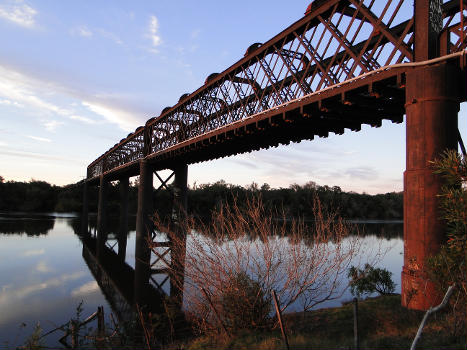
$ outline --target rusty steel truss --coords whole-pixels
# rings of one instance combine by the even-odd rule
[[[341,134],[346,129],[359,130],[362,124],[380,126],[383,119],[401,122],[404,114],[406,69],[414,59],[414,25],[412,1],[404,0],[314,0],[307,9],[305,16],[265,43],[255,43],[248,48],[243,58],[221,73],[209,75],[204,85],[191,94],[182,95],[176,105],[164,109],[160,116],[149,119],[144,126],[139,127],[89,165],[87,173],[88,180],[94,180],[104,173],[108,178],[138,174],[138,160],[145,158],[159,169],[170,168],[172,163],[182,161],[188,164],[305,139],[312,139],[316,136],[325,137],[331,132]],[[439,29],[441,40],[440,55],[462,52],[466,48],[465,19],[461,14],[467,5],[461,0],[453,0],[443,3]]]

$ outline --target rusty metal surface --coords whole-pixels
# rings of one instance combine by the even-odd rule
[[[331,0],[313,2],[307,10],[307,15],[265,43],[248,48],[246,56],[221,73],[210,75],[203,86],[191,94],[182,96],[175,106],[165,109],[159,117],[152,118],[89,165],[87,179],[95,179],[102,174],[117,177],[122,174],[137,175],[139,159],[146,158],[162,169],[181,159],[187,163],[191,163],[315,137],[326,137],[329,132],[342,133],[344,129],[359,130],[362,123],[379,126],[383,118],[401,123],[404,112],[405,94],[403,89],[406,69],[383,70],[379,68],[414,61],[414,22],[412,13],[400,10],[413,2],[406,0],[389,0],[384,2],[371,0]],[[451,0],[442,5],[443,23],[439,33],[447,42],[440,50],[444,55],[466,49],[464,18],[458,15],[463,4],[460,0]],[[377,70],[378,74],[368,74]]]

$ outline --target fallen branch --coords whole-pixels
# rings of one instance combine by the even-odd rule
[[[446,306],[452,293],[454,289],[455,285],[451,285],[448,289],[443,299],[443,300],[438,306],[434,307],[430,307],[425,314],[420,325],[416,335],[411,346],[410,350],[415,350],[416,346],[417,343],[421,336],[424,327],[429,315],[436,312],[440,310]]]

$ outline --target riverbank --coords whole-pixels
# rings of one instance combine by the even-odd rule
[[[358,303],[359,315],[358,319],[359,349],[409,349],[425,312],[404,309],[401,305],[400,295],[392,295],[367,299]],[[291,313],[283,315],[283,321],[286,328],[290,350],[327,349],[355,349],[354,342],[353,302],[338,307],[321,309],[308,312]],[[170,344],[162,344],[158,342],[157,331],[153,340],[158,344],[157,349],[174,350],[242,350],[252,349],[265,350],[285,350],[286,348],[279,327],[275,329],[261,332],[246,330],[228,336],[222,333],[182,339]],[[455,327],[456,321],[451,311],[448,308],[431,316],[425,326],[422,337],[417,344],[417,350],[426,349],[439,349],[460,350],[466,348],[466,334],[465,327]],[[87,341],[86,349],[121,349],[148,348],[146,344],[130,341],[131,345],[126,342],[130,339],[122,333],[120,337],[112,337],[93,345]],[[34,335],[31,335],[29,344],[22,349],[42,349],[43,342],[34,340]],[[87,334],[89,339],[94,338],[95,333]],[[167,326],[159,329],[167,331]]]
[[[400,295],[394,295],[368,299],[359,303],[359,327],[360,349],[409,349],[425,312],[410,310],[401,307]],[[354,338],[353,327],[353,303],[341,307],[322,309],[305,313],[295,313],[284,315],[290,349],[353,349]],[[192,350],[203,349],[223,350],[232,349],[278,349],[286,349],[281,336],[280,329],[261,334],[245,331],[230,338],[221,335],[200,337],[184,344],[173,348]],[[416,349],[466,349],[465,329],[459,329],[455,330],[452,315],[448,310],[431,316],[424,329],[423,336]]]

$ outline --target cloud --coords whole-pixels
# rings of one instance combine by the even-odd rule
[[[162,42],[161,38],[158,31],[159,29],[159,25],[157,17],[153,15],[150,16],[150,21],[148,31],[148,35],[151,40],[154,47],[154,48],[160,45]]]
[[[29,250],[25,251],[20,255],[24,257],[33,256],[41,255],[45,254],[45,250],[43,249],[39,249],[37,250]]]
[[[35,17],[37,14],[37,10],[26,4],[21,0],[14,1],[7,1],[7,3],[0,5],[0,17],[23,27],[28,28],[33,28],[35,25]]]
[[[13,286],[12,284],[6,284],[8,285],[4,285],[2,288],[2,292],[5,292]]]
[[[42,261],[41,261],[36,265],[35,270],[42,273],[47,273],[53,271],[53,269],[52,269],[48,266],[46,262]]]
[[[70,111],[46,100],[38,96],[42,93],[47,93],[52,96],[56,94],[55,91],[60,90],[55,84],[34,79],[19,72],[0,66],[0,96],[14,104],[17,103],[22,105],[31,107],[42,112],[46,112],[56,114],[63,116],[70,114]]]
[[[62,122],[54,120],[49,120],[51,121],[47,121],[43,124],[47,131],[54,132],[58,126],[65,124]]]
[[[95,280],[86,283],[83,285],[75,289],[71,292],[71,295],[74,297],[81,296],[85,296],[99,290],[99,287],[96,281]]]
[[[19,150],[8,148],[5,149],[0,151],[0,155],[25,158],[36,161],[44,161],[48,162],[52,160],[63,162],[70,162],[82,165],[86,164],[72,157],[55,156],[48,154]]]
[[[93,35],[93,33],[87,26],[83,25],[71,29],[71,34],[73,35],[77,35],[83,37],[92,37]]]
[[[200,30],[199,28],[194,30],[190,33],[190,37],[193,39],[197,39],[199,36],[201,32],[201,28]]]
[[[361,167],[356,167],[348,168],[344,173],[352,179],[367,180],[373,180],[377,178],[378,178],[378,172],[373,168],[363,166]]]
[[[51,141],[50,139],[41,137],[34,136],[30,135],[26,135],[26,137],[27,137],[34,140],[42,142],[46,142],[50,143]]]
[[[11,101],[6,99],[0,99],[0,105],[10,106],[21,107],[19,108],[24,107],[24,106],[15,101]]]
[[[32,294],[49,288],[56,288],[64,285],[68,281],[72,281],[80,278],[85,275],[85,271],[79,271],[74,273],[66,274],[53,278],[40,283],[32,284],[25,286],[21,288],[17,288],[13,285],[9,285],[7,289],[2,291],[0,295],[0,306],[4,306],[5,304],[9,304],[13,302],[13,300],[20,300],[27,297]]]
[[[89,118],[77,115],[71,115],[69,118],[73,120],[76,120],[82,122],[86,124],[91,124],[89,125],[97,124],[97,121],[94,120]]]
[[[259,167],[259,165],[255,162],[251,161],[247,159],[242,159],[242,157],[241,156],[231,160],[240,165],[247,167],[251,169],[258,169]]]
[[[122,130],[127,131],[133,131],[141,122],[140,118],[136,117],[134,112],[125,110],[125,109],[110,105],[104,102],[98,101],[83,101],[82,104],[91,111],[98,115],[102,116],[108,121],[112,123],[116,123]]]
[[[99,28],[98,31],[100,35],[104,38],[108,39],[119,45],[123,45],[123,41],[115,34],[106,30]]]
[[[70,31],[71,35],[80,36],[85,38],[89,38],[94,36],[95,33],[106,39],[110,40],[119,45],[123,45],[123,41],[120,38],[120,37],[113,33],[101,28],[97,28],[93,30],[92,30],[85,25],[81,25],[73,28]]]
[[[104,118],[109,122],[117,124],[122,129],[126,131],[132,131],[138,126],[145,121],[141,112],[129,105],[124,107],[126,102],[121,96],[87,93],[74,89],[73,87],[61,85],[45,79],[38,79],[19,71],[0,65],[0,101],[9,101],[4,103],[9,105],[16,103],[26,106],[34,110],[35,114],[44,118],[41,122],[45,129],[53,132],[56,128],[65,122],[51,119],[52,115],[75,120],[88,124],[97,124],[98,122],[87,116],[78,115],[76,109],[80,106],[84,106],[90,111]],[[75,105],[71,103],[65,107],[60,105],[55,102],[56,99],[64,99],[62,97],[74,99]],[[53,103],[50,99],[54,99]]]

